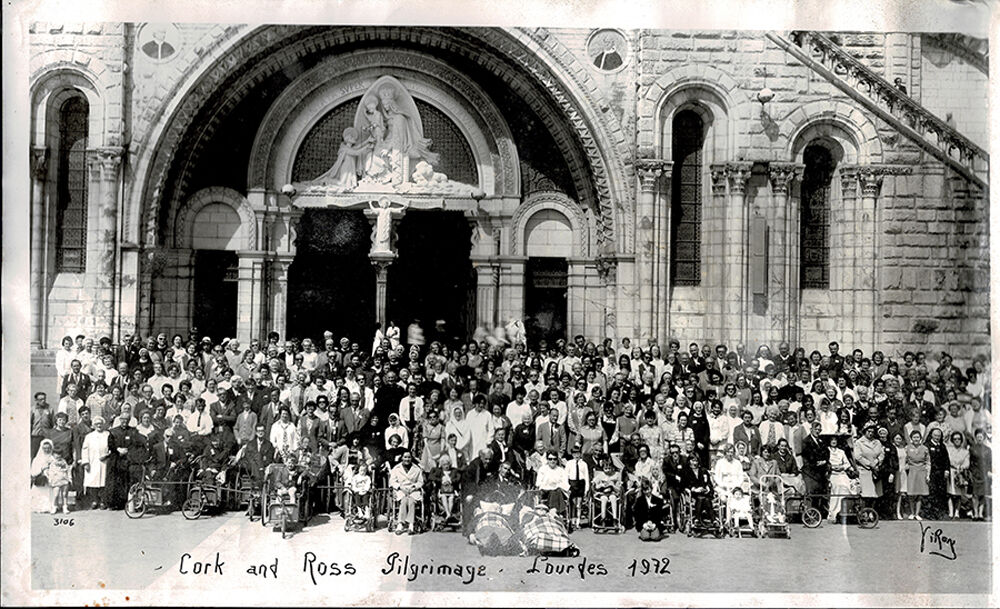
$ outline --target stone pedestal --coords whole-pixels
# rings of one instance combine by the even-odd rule
[[[376,321],[384,331],[386,320],[386,311],[387,289],[388,268],[396,258],[396,254],[391,252],[378,253],[374,252],[369,254],[370,260],[376,271],[376,292],[375,307]]]

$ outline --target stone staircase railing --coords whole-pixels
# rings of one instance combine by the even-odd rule
[[[822,75],[834,85],[914,141],[919,146],[982,188],[986,189],[989,160],[988,153],[851,55],[824,35],[814,32],[799,31],[790,33],[791,41],[773,32],[767,34],[768,39]]]

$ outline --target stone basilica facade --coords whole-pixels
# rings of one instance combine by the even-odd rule
[[[33,23],[31,27],[31,288],[33,348],[55,349],[66,334],[120,337],[137,332],[188,333],[192,326],[213,337],[319,336],[325,329],[367,342],[376,323],[443,322],[454,337],[524,318],[532,337],[574,336],[717,342],[821,347],[831,340],[863,348],[988,351],[989,314],[986,42],[954,34],[577,29],[90,23]]]

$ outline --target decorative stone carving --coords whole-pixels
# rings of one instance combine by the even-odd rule
[[[804,169],[804,165],[794,163],[773,162],[769,164],[769,177],[772,187],[772,193],[779,195],[784,195],[788,193],[789,189],[794,182],[801,180]]]
[[[596,191],[595,207],[600,210],[598,240],[613,245],[615,241],[614,205],[629,206],[631,201],[627,188],[613,197],[608,172],[614,171],[619,184],[625,184],[621,158],[627,155],[628,144],[613,113],[601,114],[588,91],[591,83],[587,75],[579,75],[572,62],[576,61],[555,38],[543,35],[545,30],[533,30],[516,36],[531,38],[542,48],[564,78],[575,84],[576,94],[569,94],[565,85],[551,74],[550,69],[534,52],[529,51],[526,42],[507,32],[491,28],[462,28],[454,35],[438,31],[420,31],[420,35],[435,39],[425,44],[446,48],[473,59],[497,73],[519,94],[527,96],[534,89],[542,90],[558,109],[558,113],[548,108],[538,108],[546,125],[557,132],[569,130],[580,144],[589,164],[586,172]],[[333,48],[359,38],[372,39],[373,30],[328,30],[313,36],[301,37],[303,28],[295,26],[267,26],[250,33],[212,65],[184,97],[177,110],[163,127],[159,142],[140,141],[139,147],[162,143],[151,161],[150,180],[137,195],[138,201],[149,202],[144,206],[146,238],[149,243],[156,243],[159,210],[167,176],[184,134],[198,113],[232,75],[238,66],[258,57],[266,57],[234,83],[226,85],[231,98],[236,98],[239,90],[282,68],[282,62],[289,56],[306,53],[308,49]],[[595,130],[580,110],[588,106],[604,130],[601,134],[614,141],[603,149],[594,137]],[[376,38],[390,40],[414,34],[412,29],[384,28],[373,32]],[[525,79],[523,74],[503,69],[512,61],[533,78]],[[468,45],[466,35],[484,41],[487,45]],[[265,54],[281,47],[280,62],[278,53]],[[234,29],[226,34],[234,34],[239,30]]]
[[[654,190],[656,182],[664,173],[669,172],[673,162],[661,159],[642,158],[635,161],[636,172],[640,178],[642,190],[648,192]]]
[[[752,163],[727,163],[726,168],[727,176],[729,180],[731,191],[735,194],[740,195],[744,194],[746,185],[751,175]]]
[[[49,151],[47,147],[33,147],[31,150],[32,172],[35,179],[39,180],[43,180],[46,178],[48,166]]]

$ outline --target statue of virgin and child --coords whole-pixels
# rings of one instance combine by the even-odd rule
[[[438,155],[430,150],[431,140],[424,137],[420,117],[413,99],[397,80],[389,76],[383,76],[363,96],[356,111],[354,125],[344,130],[336,161],[328,171],[310,183],[314,185],[332,186],[344,192],[357,188],[359,184],[397,185],[406,181],[410,162],[418,163],[422,161],[432,165],[438,162]]]

